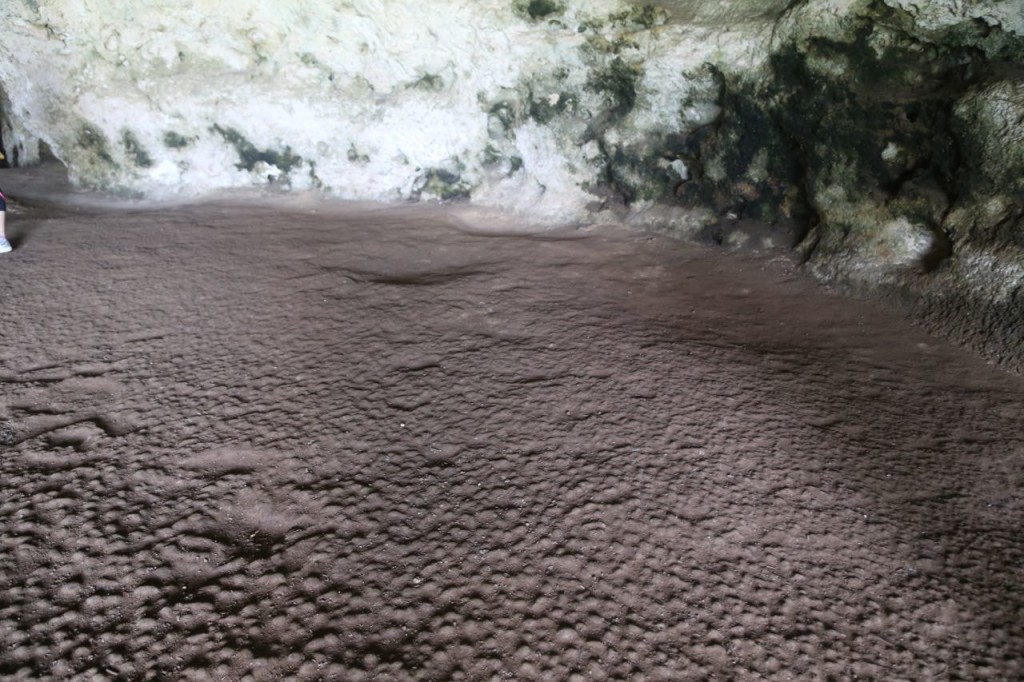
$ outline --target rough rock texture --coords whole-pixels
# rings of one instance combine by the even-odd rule
[[[1024,104],[1024,7],[1015,2],[976,3],[796,2],[776,25],[766,66],[753,73],[722,73],[721,120],[691,136],[694,178],[676,193],[686,206],[709,205],[736,218],[714,227],[709,236],[722,243],[742,243],[748,236],[742,219],[778,221],[782,237],[805,238],[801,246],[814,273],[858,291],[887,292],[947,332],[1012,370],[1024,371]]]
[[[697,17],[701,22],[668,24],[668,11],[617,1],[578,2],[358,0],[338,3],[280,2],[158,2],[127,8],[120,2],[5,2],[0,11],[6,37],[0,47],[0,82],[5,90],[4,137],[12,156],[22,163],[36,159],[40,140],[68,166],[75,182],[131,195],[197,194],[214,188],[273,183],[298,189],[316,187],[348,199],[471,199],[480,204],[523,210],[547,220],[579,220],[588,205],[604,202],[607,185],[629,200],[655,197],[677,172],[665,164],[642,167],[663,151],[664,141],[716,116],[714,105],[700,98],[704,81],[687,79],[682,72],[710,61],[750,62],[756,49],[747,31],[723,32],[710,26],[716,15]]]
[[[16,247],[0,269],[0,674],[4,679],[399,680],[1020,679],[1024,671],[1024,385],[868,306],[825,295],[787,267],[624,232],[574,231],[528,237],[455,231],[447,215],[375,211],[350,214],[249,203],[148,211],[45,210],[18,207],[11,224]]]

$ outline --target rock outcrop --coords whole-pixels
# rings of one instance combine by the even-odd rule
[[[6,3],[0,12],[6,35],[0,50],[0,81],[3,85],[4,141],[17,163],[33,163],[43,142],[66,165],[76,183],[131,196],[191,195],[219,188],[271,184],[296,189],[318,189],[344,198],[377,200],[466,199],[552,221],[580,220],[604,200],[606,186],[629,200],[655,198],[677,172],[665,163],[648,173],[643,167],[665,140],[711,121],[717,114],[702,78],[683,75],[713,61],[752,63],[759,50],[749,31],[723,32],[705,24],[672,22],[667,9],[608,0],[578,2],[487,0],[471,3],[440,0],[424,3],[357,1],[338,3],[275,2],[193,3],[156,2],[126,10],[122,3],[42,1]]]
[[[754,71],[723,76],[722,119],[700,140],[695,153],[705,170],[702,179],[685,188],[684,199],[694,205],[709,205],[738,217],[781,223],[794,218],[803,226],[801,248],[815,274],[857,291],[889,294],[932,323],[933,328],[951,334],[1009,368],[1024,370],[1024,113],[1024,7],[1015,2],[812,2],[797,2],[775,23],[768,58]],[[718,228],[728,241],[729,224]]]

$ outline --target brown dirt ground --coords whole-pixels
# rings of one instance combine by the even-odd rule
[[[586,229],[536,235],[474,234],[442,211],[222,202],[161,209],[15,205],[7,223],[18,249],[0,262],[0,678],[393,680],[1019,679],[1024,672],[1024,385],[867,303],[844,301],[807,283],[784,257],[733,256],[625,231]]]

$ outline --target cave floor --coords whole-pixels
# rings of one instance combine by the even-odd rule
[[[17,678],[374,679],[1013,679],[1024,673],[1024,384],[927,335],[871,303],[844,300],[810,284],[782,254],[736,256],[606,227],[532,235],[472,234],[442,211],[348,209],[257,201],[129,210],[15,205],[7,220],[17,250],[0,258],[0,544],[0,677]]]

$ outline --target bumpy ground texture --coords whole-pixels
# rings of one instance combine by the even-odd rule
[[[653,237],[601,229],[519,236],[471,233],[440,213],[217,204],[153,211],[20,207],[8,217],[17,250],[0,261],[0,675],[5,678],[486,680],[657,679],[1015,679],[1024,673],[1024,385],[862,303],[850,303],[814,289],[783,259],[726,256]]]

